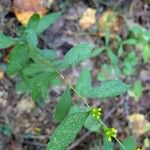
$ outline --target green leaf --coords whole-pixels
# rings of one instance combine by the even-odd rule
[[[111,61],[111,62],[113,65],[117,65],[119,60],[118,59],[118,58],[115,53],[111,50],[108,50],[108,56]]]
[[[91,57],[95,57],[101,54],[105,49],[105,47],[101,47],[99,48],[95,48],[92,52]]]
[[[110,141],[107,140],[106,136],[104,136],[103,141],[103,150],[114,150],[113,145]]]
[[[91,89],[93,90],[90,90],[87,96],[88,97],[95,98],[99,98],[103,99],[113,97],[120,95],[124,93],[128,90],[128,85],[127,85],[121,81],[119,80],[110,80],[102,82],[101,86],[95,87]]]
[[[150,58],[150,48],[149,44],[145,44],[144,46],[143,44],[142,54],[144,61],[144,63],[147,63]]]
[[[84,96],[87,95],[88,92],[91,88],[91,83],[92,85],[91,81],[92,83],[91,78],[91,74],[89,69],[88,68],[84,68],[81,72],[81,73],[77,81],[76,88],[76,89],[80,95]]]
[[[39,98],[44,98],[48,97],[48,87],[52,80],[54,80],[56,78],[56,74],[51,72],[46,72],[42,73],[33,77],[32,79],[31,77],[31,84],[32,98],[33,100],[37,100]]]
[[[49,66],[45,64],[39,64],[41,63],[37,64],[39,63],[34,63],[32,64],[23,70],[23,73],[27,76],[34,76],[43,72],[53,72],[52,69],[51,71]]]
[[[15,87],[17,92],[22,92],[20,93],[24,92],[22,93],[28,93],[29,91],[29,86],[26,82],[22,81],[18,81],[20,82],[17,82]]]
[[[109,46],[110,38],[110,33],[111,32],[107,31],[105,33],[105,45],[108,46]]]
[[[132,89],[129,91],[129,95],[134,97],[136,99],[134,100],[139,100],[141,97],[143,93],[143,86],[141,81],[139,80],[135,82]]]
[[[100,130],[101,126],[102,126],[98,120],[91,115],[89,115],[84,124],[84,125],[89,131],[94,132],[100,132]]]
[[[126,149],[127,150],[136,150],[136,142],[134,137],[132,136],[130,136],[126,138],[122,143]],[[121,147],[120,145],[120,150],[125,150]]]
[[[124,45],[133,45],[137,44],[137,40],[135,39],[129,39],[125,40],[121,43]]]
[[[16,44],[16,40],[12,38],[1,33],[0,34],[0,49],[2,49],[7,48]]]
[[[47,49],[42,49],[44,50],[40,50],[39,53],[44,57],[50,60],[55,60],[57,56],[56,51]]]
[[[81,43],[74,47],[69,50],[64,57],[64,60],[62,62],[63,67],[75,66],[82,62],[83,61],[91,56],[91,51],[93,47],[93,45],[89,43],[83,42],[85,43]]]
[[[72,104],[71,93],[69,88],[68,87],[60,98],[56,106],[55,114],[55,118],[57,122],[59,122],[63,120],[65,118],[69,111]]]
[[[33,14],[30,18],[27,25],[27,28],[30,28],[35,30],[36,29],[38,24],[40,20],[40,15],[38,14]]]
[[[76,136],[80,131],[83,126],[85,121],[87,118],[89,114],[89,112],[85,112],[83,113],[77,113],[72,115],[68,115],[63,121],[55,130],[52,135],[50,139],[50,142],[48,143],[47,150],[66,150],[69,144],[72,143]]]
[[[137,59],[136,55],[134,51],[130,51],[132,52],[128,53],[127,57],[125,57],[125,59],[123,61],[124,66],[123,71],[125,75],[129,76],[133,74],[135,69],[135,65],[137,64]]]
[[[42,17],[39,22],[36,29],[35,30],[37,34],[39,34],[45,30],[56,21],[61,14],[60,12],[56,12],[52,13]]]
[[[38,45],[38,41],[36,33],[33,29],[26,29],[24,35],[25,33],[25,37],[28,42],[28,44],[32,47],[36,47]]]
[[[29,51],[25,44],[21,44],[19,45],[18,45],[12,49],[10,53],[8,58],[9,62],[8,69],[8,74],[13,74],[17,72],[22,69],[25,65],[29,58]]]

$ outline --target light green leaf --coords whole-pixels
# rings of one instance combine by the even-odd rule
[[[13,48],[9,55],[8,59],[9,61],[8,70],[8,74],[13,74],[17,72],[22,69],[25,65],[29,58],[29,51],[25,44],[20,44]]]
[[[1,33],[0,34],[0,49],[2,49],[7,48],[16,44],[16,40],[11,37],[5,35]]]
[[[137,44],[137,40],[135,39],[129,39],[125,40],[121,43],[124,45],[133,45]]]
[[[103,150],[114,150],[113,145],[110,141],[107,140],[106,136],[104,136],[103,141]]]
[[[56,12],[52,13],[42,17],[39,22],[36,29],[35,29],[37,34],[39,34],[45,30],[56,21],[61,14],[60,12]]]
[[[72,104],[71,93],[69,88],[68,87],[60,98],[56,106],[55,115],[54,113],[56,121],[59,122],[63,120],[65,118],[69,111]]]
[[[87,93],[91,88],[91,83],[92,85],[91,81],[92,83],[91,78],[91,74],[89,69],[88,68],[84,68],[81,72],[81,73],[77,81],[76,88],[76,89],[80,95],[84,96],[88,94]]]
[[[135,82],[132,89],[129,91],[129,95],[134,97],[136,99],[134,100],[139,100],[141,98],[143,91],[143,86],[141,81],[139,80]]]
[[[89,112],[86,112],[82,113],[77,113],[72,115],[68,115],[63,121],[55,130],[52,135],[50,139],[50,142],[48,143],[47,150],[66,150],[66,149],[70,143],[72,143],[76,136],[80,131],[83,126],[85,121],[87,118],[89,114]]]
[[[89,115],[89,116],[86,120],[84,124],[84,125],[89,131],[94,132],[100,132],[100,130],[101,126],[102,126],[98,120],[91,115]]]
[[[142,54],[144,61],[144,63],[147,63],[150,58],[150,48],[149,44],[145,44],[144,46],[143,44]]]
[[[132,136],[130,136],[126,138],[122,143],[126,149],[127,150],[136,150],[136,142],[134,137]],[[120,145],[120,150],[125,150],[121,147]]]
[[[85,43],[81,43],[74,47],[69,50],[64,57],[64,60],[62,62],[62,66],[66,68],[70,66],[75,66],[82,62],[83,61],[91,56],[91,51],[93,47],[93,45],[89,43],[83,42]]]
[[[118,59],[118,58],[115,53],[111,50],[108,50],[108,56],[111,61],[111,62],[113,65],[117,65],[119,60]]]
[[[91,57],[95,57],[101,54],[105,49],[105,47],[101,47],[99,48],[95,48],[92,52]]]
[[[56,51],[47,49],[42,49],[44,50],[40,50],[39,53],[46,58],[50,60],[55,60],[57,56]]]
[[[103,99],[113,97],[120,95],[124,93],[128,90],[128,85],[127,85],[120,80],[110,80],[102,82],[101,86],[91,88],[93,89],[91,90],[90,90],[87,96],[88,97],[95,98],[99,98]]]

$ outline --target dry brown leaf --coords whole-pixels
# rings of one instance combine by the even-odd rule
[[[99,33],[100,36],[103,37],[104,37],[106,31],[110,31],[112,39],[116,34],[121,34],[123,30],[124,26],[124,21],[123,17],[121,17],[118,13],[111,10],[108,10],[104,12],[100,17],[98,21],[99,29],[100,32]]]
[[[4,77],[4,72],[1,68],[0,70],[0,79],[1,81]]]
[[[91,8],[87,8],[83,15],[79,21],[79,26],[84,30],[89,28],[96,23],[96,10]]]
[[[14,0],[13,3],[13,9],[16,16],[19,22],[23,24],[24,25],[26,25],[27,24],[29,19],[34,13],[38,13],[41,16],[43,16],[47,11],[46,7],[43,6],[42,0]]]
[[[148,127],[150,126],[150,122],[148,122],[145,118],[143,114],[136,113],[132,113],[134,114],[131,114],[128,118],[132,125],[133,130],[136,136],[138,137],[146,132]]]

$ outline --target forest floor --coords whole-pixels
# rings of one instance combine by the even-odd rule
[[[50,90],[51,99],[48,101],[39,102],[35,104],[28,95],[16,92],[16,85],[17,77],[9,77],[4,73],[4,77],[0,81],[0,150],[44,150],[50,134],[57,125],[54,121],[53,116],[54,108],[58,98],[61,94],[64,88],[65,87],[56,87]],[[81,41],[88,41],[98,46],[103,43],[102,38],[100,38],[98,34],[92,34],[96,29],[96,25],[92,27],[92,30],[83,30],[79,24],[79,20],[88,7],[96,10],[97,19],[104,12],[110,9],[114,9],[118,11],[122,17],[126,18],[127,22],[136,23],[150,30],[150,2],[145,0],[137,0],[133,1],[127,0],[110,0],[103,2],[99,0],[64,0],[66,1],[56,0],[48,10],[50,12],[58,11],[63,9],[63,14],[54,24],[54,25],[44,32],[40,37],[40,47],[49,48],[56,50],[59,56],[63,56],[68,50]],[[88,103],[92,106],[101,106],[103,109],[103,114],[105,122],[108,126],[112,126],[117,128],[119,132],[118,137],[121,141],[131,134],[135,134],[136,130],[140,130],[136,125],[132,125],[128,118],[132,114],[142,114],[147,121],[150,121],[150,61],[143,65],[141,58],[139,58],[135,73],[130,79],[131,84],[138,80],[142,81],[143,87],[143,96],[137,101],[128,95],[113,99],[104,102],[100,101],[91,101]],[[12,36],[16,36],[16,32],[21,25],[16,18],[13,12],[12,4],[12,0],[0,0],[0,31]],[[83,129],[74,142],[70,146],[69,150],[98,150],[95,145],[98,145],[98,140],[99,138],[96,134]],[[105,62],[107,56],[103,55],[102,56],[94,58],[86,62],[92,70],[94,79],[99,69],[101,64]],[[75,78],[79,75],[81,68],[86,64],[83,64],[75,69],[71,69],[65,72],[65,76],[73,83],[75,82]],[[137,146],[144,150],[145,145],[144,144],[145,139],[150,138],[150,131],[136,136]],[[5,58],[3,57],[0,61],[0,67],[5,67]],[[3,55],[7,55],[8,50],[3,51]],[[136,120],[133,124],[138,124]],[[141,124],[145,122],[142,119]],[[95,78],[94,85],[97,81]]]

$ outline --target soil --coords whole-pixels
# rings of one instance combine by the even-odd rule
[[[65,87],[57,87],[50,89],[50,93],[51,97],[50,100],[42,100],[38,103],[34,103],[29,95],[21,93],[17,93],[15,87],[17,81],[17,77],[9,77],[5,74],[3,78],[0,81],[0,127],[4,125],[6,133],[0,132],[0,150],[44,150],[48,141],[49,136],[57,125],[53,118],[53,114],[56,103],[64,88]],[[88,31],[84,31],[79,27],[78,21],[85,10],[89,7],[97,10],[97,19],[106,9],[116,9],[120,14],[122,16],[126,18],[127,22],[137,23],[150,30],[150,4],[149,0],[137,0],[133,1],[127,0],[108,0],[103,3],[99,0],[64,0],[66,1],[56,0],[49,9],[48,12],[52,12],[62,10],[64,11],[63,15],[55,22],[53,26],[47,29],[40,37],[40,48],[48,48],[55,49],[61,58],[68,50],[81,41],[87,41],[97,45],[104,42],[99,37],[99,35],[94,36]],[[144,65],[141,59],[139,59],[135,76],[131,77],[130,82],[133,83],[137,80],[141,80],[144,87],[143,95],[138,102],[127,95],[104,102],[94,101],[88,103],[92,106],[100,106],[104,110],[103,115],[105,122],[108,126],[113,126],[117,128],[119,132],[118,137],[121,141],[122,140],[134,132],[127,118],[130,114],[137,113],[142,113],[149,122],[150,120],[150,61]],[[11,0],[0,0],[0,32],[16,37],[16,32],[21,25],[17,20],[13,12]],[[70,150],[99,150],[93,146],[98,143],[100,138],[95,134],[83,129],[74,142],[69,147]],[[105,57],[103,56],[87,61],[86,62],[93,71],[93,78],[99,70],[98,64],[105,62]],[[67,78],[73,83],[75,82],[75,78],[80,74],[80,70],[85,65],[84,63],[75,69],[71,69],[64,73]],[[146,133],[136,138],[138,147],[143,147],[143,140],[146,138],[150,138],[150,133]],[[4,56],[2,59],[1,57],[0,67],[6,68]],[[3,55],[7,55],[10,50],[2,50]],[[93,80],[93,84],[97,84],[97,80]],[[97,26],[93,26],[92,29],[95,30]]]

